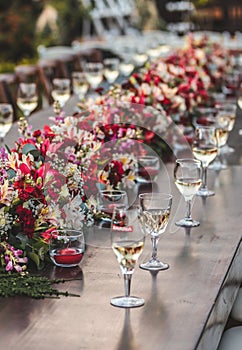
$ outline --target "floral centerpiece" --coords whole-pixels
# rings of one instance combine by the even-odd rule
[[[166,142],[172,135],[174,121],[178,123],[189,124],[198,106],[212,104],[211,92],[216,90],[218,83],[226,73],[225,67],[229,60],[219,45],[212,45],[206,38],[196,42],[192,36],[188,36],[187,46],[175,52],[167,58],[161,58],[149,63],[139,71],[133,74],[125,84],[113,88],[95,101],[86,101],[80,113],[66,117],[62,114],[55,117],[52,126],[46,126],[41,130],[31,131],[24,121],[20,123],[20,131],[23,136],[17,141],[12,151],[1,148],[0,157],[1,170],[0,175],[0,268],[9,271],[25,272],[30,261],[34,262],[38,269],[42,268],[48,258],[48,242],[53,229],[70,226],[81,230],[83,225],[91,225],[97,213],[95,196],[101,187],[114,188],[134,186],[138,155],[144,155],[147,151],[147,146],[156,150],[161,157],[166,156],[168,148]]]

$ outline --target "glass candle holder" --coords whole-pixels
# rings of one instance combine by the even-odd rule
[[[67,229],[59,229],[61,230],[56,230],[52,232],[51,238],[49,244],[49,254],[52,261],[56,266],[67,267],[73,267],[78,265],[81,261],[83,257],[85,249],[85,243],[84,234],[81,230]]]

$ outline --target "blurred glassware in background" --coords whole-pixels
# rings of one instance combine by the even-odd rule
[[[0,145],[3,146],[4,144],[4,138],[11,128],[13,123],[13,108],[11,104],[4,103],[0,103]]]
[[[17,105],[23,113],[25,118],[27,119],[33,111],[37,108],[38,104],[38,102],[37,87],[35,83],[27,83],[21,82],[18,87],[17,94]]]

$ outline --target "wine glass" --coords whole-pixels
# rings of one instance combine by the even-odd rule
[[[144,305],[144,299],[142,298],[130,295],[131,284],[131,280],[135,267],[136,263],[144,248],[145,236],[144,232],[140,228],[138,218],[138,210],[134,207],[128,209],[124,206],[118,206],[120,207],[115,207],[112,219],[111,230],[111,234],[112,248],[117,258],[122,273],[124,277],[125,295],[123,296],[113,297],[111,300],[111,305],[124,308],[135,308]]]
[[[195,130],[193,143],[192,150],[194,157],[202,163],[202,185],[198,191],[197,190],[197,195],[206,197],[212,196],[216,193],[208,189],[207,186],[207,169],[209,164],[216,158],[218,151],[217,139],[216,132],[216,126],[205,126],[197,125]]]
[[[0,144],[3,145],[4,143],[4,138],[11,128],[13,123],[13,108],[11,104],[5,103],[0,103]]]
[[[169,268],[169,264],[159,261],[157,257],[157,245],[161,234],[164,233],[168,223],[172,204],[172,195],[164,193],[143,193],[139,195],[139,219],[144,232],[149,235],[150,233],[152,245],[152,255],[149,261],[144,263],[140,264],[140,268],[147,270],[154,271],[164,270]]]
[[[217,156],[214,161],[209,167],[210,168],[216,171],[220,171],[227,168],[227,167],[224,163],[222,158],[223,154],[222,149],[226,146],[229,134],[229,128],[230,120],[229,116],[219,113],[215,118],[216,135],[217,139],[218,151]]]
[[[105,77],[109,84],[111,84],[115,82],[119,75],[119,66],[120,60],[117,58],[108,58],[103,60],[104,70],[103,72]]]
[[[192,219],[191,214],[191,209],[192,199],[199,189],[202,183],[202,171],[201,162],[197,160],[191,159],[177,159],[176,164],[174,170],[174,175],[175,183],[178,189],[183,196],[185,200],[187,208],[185,218],[180,220],[175,223],[177,226],[186,227],[195,227],[201,224],[197,221]]]
[[[100,62],[88,62],[84,64],[84,72],[87,80],[90,85],[91,89],[94,90],[99,86],[103,79],[103,64]]]
[[[52,89],[51,94],[56,104],[57,102],[61,111],[68,100],[69,100],[71,92],[70,86],[71,84],[70,79],[64,78],[54,78],[52,82]]]
[[[98,196],[97,203],[99,214],[100,223],[105,226],[105,225],[110,226],[111,221],[114,209],[117,207],[122,206],[127,207],[128,205],[128,197],[126,191],[122,190],[100,190]]]
[[[88,82],[87,81],[86,76],[84,72],[76,71],[72,73],[72,81],[73,91],[75,95],[77,95],[79,100],[82,100],[86,96],[89,86]]]
[[[220,123],[226,124],[223,126],[227,127],[229,133],[230,132],[233,130],[235,122],[236,117],[236,113],[237,107],[235,103],[222,103],[216,107],[217,111],[217,117]],[[230,153],[234,152],[234,149],[232,147],[228,146],[227,141],[224,146],[221,148],[221,152],[224,153]]]
[[[23,82],[19,84],[17,94],[17,103],[18,107],[22,110],[23,113],[25,118],[27,119],[30,115],[36,108],[38,106],[38,102],[37,87],[35,83],[25,83]]]

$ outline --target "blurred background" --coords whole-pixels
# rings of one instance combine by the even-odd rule
[[[233,38],[236,32],[242,31],[242,0],[205,0],[183,1],[157,0],[28,0],[8,0],[0,2],[0,72],[10,72],[16,64],[36,62],[39,58],[42,48],[50,46],[68,46],[78,42],[86,42],[92,40],[106,41],[117,35],[132,35],[148,30],[172,31],[183,36],[187,31],[204,30],[226,32]]]

